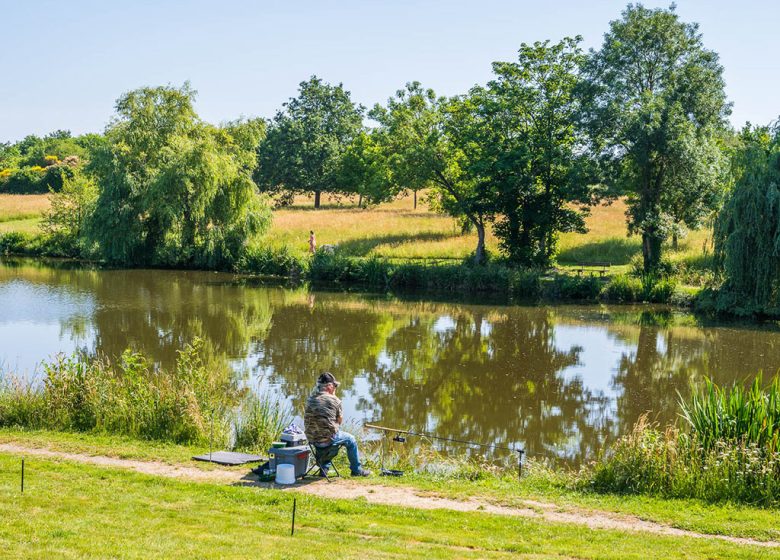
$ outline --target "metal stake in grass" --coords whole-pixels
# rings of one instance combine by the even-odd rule
[[[211,415],[210,428],[209,449],[209,460],[211,461],[212,457],[213,443],[213,431],[214,415],[214,411],[212,408]]]
[[[24,491],[24,484],[25,464],[25,460],[26,459],[22,458],[21,465],[21,493],[25,492]]]
[[[292,518],[291,533],[291,537],[294,536],[295,525],[296,507],[296,499],[295,497],[293,501]]]

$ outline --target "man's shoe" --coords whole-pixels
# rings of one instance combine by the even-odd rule
[[[359,471],[351,473],[353,477],[367,477],[371,475],[371,471],[366,469],[360,469]]]

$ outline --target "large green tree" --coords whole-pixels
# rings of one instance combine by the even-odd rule
[[[480,180],[471,173],[476,169],[470,165],[468,145],[472,145],[475,114],[468,98],[440,98],[430,89],[425,89],[417,82],[412,82],[389,99],[386,107],[376,105],[369,115],[380,123],[394,183],[412,188],[432,187],[434,206],[462,221],[463,225],[476,230],[478,239],[474,260],[478,263],[484,262],[486,229],[493,217],[494,212],[488,184]]]
[[[487,184],[495,199],[495,210],[499,216],[495,229],[503,250],[515,264],[549,267],[556,251],[559,232],[585,231],[584,218],[588,208],[598,199],[594,167],[586,149],[585,135],[579,123],[581,105],[578,93],[583,55],[578,46],[579,38],[567,38],[557,43],[542,42],[521,45],[517,62],[496,62],[493,66],[495,78],[483,88],[474,88],[466,99],[473,114],[468,131],[463,130],[469,141],[462,143],[467,156],[470,175]]]
[[[363,207],[365,203],[370,204],[376,204],[389,201],[396,197],[403,188],[394,181],[386,152],[376,138],[380,133],[363,132],[354,138],[343,154],[339,163],[337,180],[340,188],[345,193],[358,196],[358,206]]]
[[[352,101],[349,93],[342,85],[332,86],[315,76],[300,84],[298,97],[290,99],[276,115],[269,127],[267,135],[258,148],[259,165],[255,173],[255,178],[262,191],[282,195],[282,202],[290,202],[296,193],[314,193],[314,207],[319,208],[321,192],[341,193],[343,189],[339,183],[339,166],[342,155],[362,130],[363,108]]]
[[[698,208],[708,200],[714,200],[710,193],[718,189],[718,173],[711,172],[717,156],[713,146],[730,110],[724,91],[723,71],[716,53],[704,48],[697,24],[682,22],[673,9],[648,9],[639,4],[629,4],[619,20],[611,22],[600,50],[591,54],[587,69],[590,98],[588,117],[594,140],[594,150],[601,156],[609,172],[609,183],[628,197],[628,222],[630,231],[641,234],[645,272],[655,270],[661,260],[663,243],[672,231],[675,220],[694,226],[702,215]],[[681,202],[694,211],[674,214],[671,210]]]
[[[236,122],[219,128],[206,124],[197,117],[193,107],[194,91],[186,84],[181,88],[170,87],[142,88],[123,95],[116,103],[117,115],[106,131],[106,143],[93,153],[90,169],[98,181],[100,193],[88,227],[89,237],[105,260],[125,264],[152,264],[170,266],[229,267],[240,254],[248,237],[260,232],[270,223],[270,210],[259,200],[251,175],[256,163],[255,148],[262,136],[264,125],[261,121]]]

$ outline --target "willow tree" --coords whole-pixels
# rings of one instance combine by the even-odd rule
[[[716,222],[715,233],[715,250],[725,278],[722,290],[722,304],[735,310],[762,311],[769,307],[777,307],[780,302],[778,296],[780,288],[780,128],[752,128],[748,126],[742,133],[744,146],[734,163],[740,175]]]
[[[98,183],[99,195],[87,228],[90,239],[104,260],[124,264],[150,264],[170,266],[228,267],[238,258],[248,237],[261,232],[270,222],[270,210],[259,201],[251,174],[256,164],[255,149],[265,128],[261,121],[237,122],[218,128],[201,121],[193,109],[194,91],[186,84],[181,88],[170,87],[142,88],[123,95],[116,103],[117,115],[106,130],[106,142],[93,153],[90,168]]]
[[[730,110],[724,91],[723,69],[715,52],[705,49],[697,25],[680,21],[673,9],[648,9],[639,4],[629,4],[621,19],[612,22],[601,49],[591,54],[587,69],[587,79],[591,101],[587,115],[594,141],[594,149],[610,170],[609,181],[617,190],[627,195],[629,232],[641,234],[645,271],[655,270],[661,260],[663,243],[673,230],[676,220],[695,227],[702,213],[694,210],[707,200],[715,200],[709,194],[717,188],[718,173],[711,173],[717,151],[712,148]],[[676,208],[691,208],[692,212],[672,212]]]

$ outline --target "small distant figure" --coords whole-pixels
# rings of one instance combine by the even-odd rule
[[[315,235],[313,231],[314,230],[310,230],[309,245],[309,253],[313,255],[316,251],[316,242]]]

